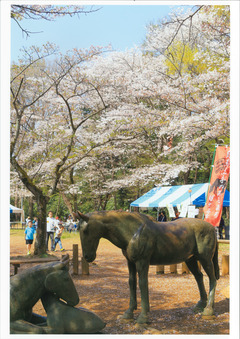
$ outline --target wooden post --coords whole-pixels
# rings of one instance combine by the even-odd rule
[[[170,265],[170,273],[177,273],[177,264],[172,264],[174,265]]]
[[[20,267],[20,264],[14,264],[14,274],[15,276],[18,272],[18,268]]]
[[[222,276],[228,275],[229,273],[229,255],[222,255]]]
[[[156,268],[156,274],[164,274],[164,265],[157,265]]]
[[[184,261],[182,264],[182,274],[186,273],[187,274],[191,273],[190,272],[189,268],[188,267]]]
[[[79,264],[78,257],[78,244],[73,244],[73,274],[78,275],[78,268]]]
[[[89,275],[89,264],[85,259],[84,257],[81,258],[82,268],[82,275]]]

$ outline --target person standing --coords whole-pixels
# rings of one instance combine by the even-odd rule
[[[33,243],[34,237],[34,233],[35,235],[36,231],[33,226],[32,223],[31,219],[29,222],[28,220],[28,226],[26,228],[24,234],[25,232],[25,237],[27,248],[27,255],[30,255],[31,253],[31,246]]]
[[[34,217],[33,224],[33,226],[35,229],[36,230],[38,226],[38,221],[37,217]]]
[[[59,225],[57,227],[55,236],[54,251],[56,251],[56,246],[58,242],[59,244],[61,252],[62,251],[64,251],[64,249],[62,245],[61,238],[64,228],[64,227],[60,222]]]
[[[164,211],[161,211],[159,215],[158,220],[160,222],[166,222],[167,221],[166,216]]]
[[[180,212],[178,211],[176,211],[175,216],[175,218],[172,218],[172,221],[176,220],[180,218]]]
[[[28,227],[28,222],[32,220],[31,219],[29,215],[26,220],[26,227]]]
[[[47,219],[47,224],[46,241],[46,251],[50,251],[48,250],[48,246],[49,236],[51,240],[51,251],[54,251],[54,233],[56,225],[56,221],[53,215],[52,211],[49,211]]]
[[[58,226],[59,226],[60,220],[58,216],[55,216],[55,225]]]
[[[220,223],[218,227],[218,229],[219,239],[223,239],[223,230],[225,230],[225,226],[224,219],[221,217]]]
[[[73,228],[73,220],[71,215],[69,215],[69,216],[66,223],[67,228],[70,234],[72,232]]]

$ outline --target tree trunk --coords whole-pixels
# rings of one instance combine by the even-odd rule
[[[31,197],[33,196],[29,197],[29,208],[28,215],[29,215],[31,220],[33,220],[33,197]]]
[[[106,208],[109,198],[109,194],[106,194],[103,201],[102,205],[102,209],[105,210],[106,210]]]
[[[63,191],[60,191],[61,197],[62,195],[63,200],[66,205],[68,209],[70,214],[73,215],[73,211],[71,202],[70,201]],[[75,209],[75,213],[77,210],[78,209]]]
[[[77,203],[77,194],[73,193],[72,195],[73,199],[73,210],[76,211],[77,211],[78,208]],[[72,184],[73,186],[74,182],[74,167],[73,167],[70,172],[70,176],[69,174],[70,180],[70,184]],[[73,213],[71,212],[70,212],[71,214]]]
[[[47,208],[47,199],[44,195],[40,195],[36,197],[36,198],[38,209],[38,221],[37,234],[35,243],[34,248],[34,254],[36,255],[40,255],[46,253],[46,228]]]
[[[26,172],[18,163],[15,157],[11,157],[11,163],[14,167],[18,173],[19,176],[21,180],[25,186],[34,196],[36,200],[38,208],[38,225],[36,239],[34,247],[34,254],[36,255],[40,255],[46,253],[46,220],[47,214],[46,216],[47,203],[49,199],[48,197],[44,195],[41,189],[34,184]]]
[[[115,191],[113,195],[114,197],[114,205],[116,211],[117,209],[117,200],[116,193]]]
[[[188,171],[184,173],[184,183],[185,185],[188,184],[188,180],[190,172],[190,168]]]
[[[73,206],[74,204],[74,211],[77,211],[78,209],[77,196],[75,193],[73,196],[74,201]]]
[[[18,197],[16,193],[15,196],[14,206],[19,207],[18,204]]]

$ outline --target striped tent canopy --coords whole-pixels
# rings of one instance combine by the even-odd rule
[[[209,183],[205,183],[201,184],[194,184],[175,186],[156,187],[151,190],[130,204],[131,207],[157,207],[161,208],[166,207],[170,205],[174,206],[183,205],[189,205],[204,206],[207,193],[209,185]],[[225,198],[224,196],[225,204],[222,206],[229,206],[229,193],[226,189]],[[226,197],[228,197],[228,201],[226,201]]]
[[[10,213],[23,213],[23,210],[14,206],[10,204]]]

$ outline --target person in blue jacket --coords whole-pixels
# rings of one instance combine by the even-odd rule
[[[25,237],[27,248],[27,254],[30,255],[31,253],[31,246],[33,243],[34,237],[34,233],[35,235],[36,231],[32,224],[32,221],[28,221],[28,225],[25,230]]]

